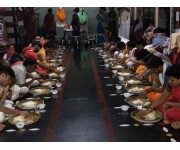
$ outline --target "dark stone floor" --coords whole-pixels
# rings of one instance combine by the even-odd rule
[[[15,129],[17,128],[7,123],[5,130],[0,133],[0,141],[7,142],[31,142],[41,142],[45,141],[60,142],[106,142],[110,141],[119,142],[169,142],[173,137],[176,141],[180,141],[180,130],[174,130],[169,125],[165,125],[161,122],[156,123],[152,126],[144,126],[140,123],[132,119],[130,115],[134,108],[130,108],[127,112],[122,112],[121,110],[112,108],[126,104],[122,95],[112,96],[108,94],[116,94],[115,84],[118,84],[117,76],[112,78],[112,72],[104,68],[101,60],[96,59],[96,52],[90,48],[80,49],[81,50],[75,49],[73,53],[72,51],[67,52],[68,58],[66,70],[66,78],[61,89],[57,95],[49,95],[52,99],[45,100],[46,106],[46,112],[41,113],[41,119],[32,125],[25,127],[25,131],[18,130],[10,133],[5,132],[6,129]],[[30,128],[40,128],[40,131],[29,131]],[[131,126],[125,127],[120,127],[119,124],[128,124]],[[164,125],[169,130],[167,134],[163,130]],[[113,86],[105,86],[108,84],[113,84]],[[171,134],[171,137],[167,136],[168,133]],[[110,78],[103,78],[108,77]]]

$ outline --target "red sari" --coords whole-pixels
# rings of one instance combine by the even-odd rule
[[[164,113],[164,117],[168,123],[170,123],[176,121],[180,121],[180,108],[172,107],[170,108],[165,112]],[[177,87],[173,87],[172,90],[172,94],[173,98],[168,101],[170,101],[174,103],[180,103],[180,88],[179,86]]]

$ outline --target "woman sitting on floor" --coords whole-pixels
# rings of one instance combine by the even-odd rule
[[[171,126],[175,129],[180,129],[180,65],[174,64],[176,65],[174,65],[167,69],[166,74],[168,77],[169,75],[168,85],[167,87],[161,96],[147,109],[140,112],[139,115],[145,115],[152,111],[155,108],[162,112],[163,112],[164,118],[164,123],[171,124]],[[172,97],[170,99],[169,97],[172,93]]]

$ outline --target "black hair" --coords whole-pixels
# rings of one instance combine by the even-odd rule
[[[24,62],[23,64],[25,67],[29,65],[32,65],[30,66],[37,64],[37,61],[33,58],[27,58]]]
[[[142,44],[144,46],[148,45],[147,44],[144,38],[142,38],[136,41],[137,46],[138,45]]]
[[[125,43],[123,42],[118,42],[116,47],[120,49],[126,48],[125,47]]]
[[[72,11],[78,13],[79,12],[79,8],[77,7]]]
[[[167,68],[166,73],[165,71],[165,75],[175,77],[173,78],[180,79],[180,64],[175,64]]]
[[[125,44],[128,46],[132,48],[134,48],[136,45],[137,44],[133,41],[129,41]]]
[[[100,7],[100,9],[101,9],[105,11],[106,11],[106,8],[104,7]]]
[[[145,49],[143,49],[139,51],[137,55],[137,60],[144,60],[142,59],[151,53]]]
[[[15,52],[21,54],[23,51],[23,47],[20,45],[14,45]]]
[[[5,68],[8,73],[9,74],[11,78],[15,78],[16,77],[15,74],[14,70],[9,66],[6,66]]]
[[[143,58],[143,61],[146,65],[147,63],[152,56],[154,56],[154,55],[150,53],[151,54],[149,54]]]
[[[51,41],[49,41],[44,44],[44,49],[48,48],[52,48],[53,46],[53,42]]]
[[[163,62],[161,58],[156,56],[152,56],[147,63],[147,67],[150,68],[156,68],[163,65]]]
[[[15,78],[15,74],[13,70],[10,66],[4,65],[0,65],[0,74],[5,74],[7,77],[9,74],[10,77]]]
[[[52,12],[52,8],[49,8],[48,11],[50,14]]]
[[[40,48],[42,48],[42,46],[40,42],[39,41],[35,41],[32,43],[32,47],[36,46],[36,45]]]
[[[154,31],[154,33],[166,33],[165,30],[160,27],[157,27]]]
[[[118,36],[118,34],[114,32],[111,34],[110,40],[114,42],[120,42],[121,40]]]

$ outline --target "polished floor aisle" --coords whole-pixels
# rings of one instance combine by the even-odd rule
[[[70,142],[77,141],[108,141],[102,116],[100,105],[98,101],[98,96],[96,87],[96,83],[94,77],[91,60],[91,54],[89,51],[77,49],[70,53],[70,57],[67,77],[66,76],[66,81],[61,104],[58,114],[56,124],[54,127],[52,135],[48,134],[46,140],[47,141],[72,141]],[[81,55],[84,53],[81,51],[84,51],[85,56]],[[51,115],[56,115],[55,113]]]
[[[131,118],[131,112],[136,109],[131,107],[127,112],[124,112],[120,109],[113,109],[116,107],[126,104],[122,95],[117,94],[115,86],[118,82],[118,78],[113,76],[111,70],[104,68],[104,63],[101,59],[97,57],[96,52],[89,47],[87,48],[75,49],[72,51],[68,50],[65,54],[66,74],[66,78],[62,80],[63,86],[59,91],[58,95],[48,95],[52,98],[45,100],[46,106],[46,112],[41,113],[41,119],[34,124],[28,126],[23,130],[18,130],[14,132],[6,132],[4,131],[0,133],[0,141],[4,141],[21,142],[21,141],[32,142],[84,142],[137,142],[169,142],[173,139],[180,142],[180,130],[174,130],[168,125],[164,125],[162,121],[149,126],[145,126]],[[29,128],[38,128],[41,130],[35,131],[30,131]],[[11,129],[16,128],[8,124],[7,125],[6,129]],[[164,132],[163,127],[165,127],[168,131]]]

